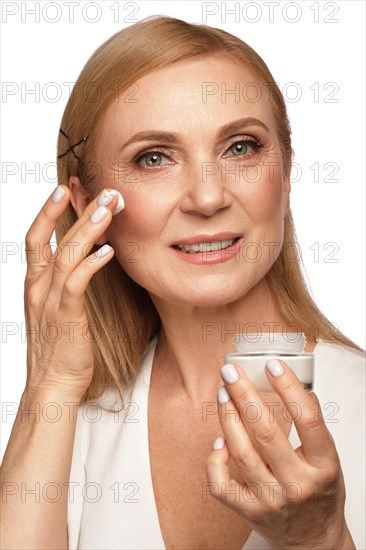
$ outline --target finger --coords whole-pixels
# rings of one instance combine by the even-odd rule
[[[221,425],[224,435],[227,446],[228,445],[232,459],[238,467],[246,482],[257,482],[274,481],[274,478],[253,445],[253,444],[243,422],[238,409],[224,386],[220,386],[218,390],[218,412]]]
[[[113,217],[125,207],[123,198],[120,192],[115,189],[106,188],[96,194],[97,195],[87,206],[82,214],[64,236],[58,245],[62,246],[64,243],[68,243],[73,239],[80,228],[90,217],[96,208],[103,205],[104,206],[111,210]]]
[[[325,424],[317,396],[312,392],[306,392],[302,385],[292,370],[288,367],[284,361],[275,359],[267,361],[266,370],[267,376],[274,389],[282,399],[289,413],[293,420],[300,439],[303,446],[302,452],[308,463],[314,466],[319,467],[326,464],[337,455],[333,439]]]
[[[81,216],[60,242],[55,252],[55,258],[52,275],[52,282],[50,292],[50,299],[59,300],[63,290],[66,281],[71,274],[86,257],[98,238],[105,232],[112,219],[112,211],[117,206],[118,200],[118,196],[111,193],[104,189],[87,207]]]
[[[239,411],[247,431],[255,447],[265,463],[269,465],[276,479],[281,483],[286,483],[289,478],[295,479],[302,465],[300,459],[296,454],[282,430],[274,418],[272,418],[267,407],[265,406],[253,384],[243,370],[237,365],[228,364],[221,368],[221,375],[225,383],[226,388]],[[248,414],[251,408],[256,410],[255,422]]]
[[[257,516],[261,506],[266,499],[263,493],[263,487],[257,482],[253,482],[241,484],[230,476],[229,461],[231,455],[227,443],[223,437],[220,436],[215,439],[212,451],[208,457],[205,468],[208,484],[206,488],[206,492],[225,505],[246,519]]]
[[[114,252],[113,248],[106,243],[94,253],[84,259],[68,278],[64,286],[60,302],[60,309],[65,315],[69,315],[75,318],[80,318],[84,312],[85,292],[90,281],[93,275],[112,259]]]
[[[27,276],[31,276],[43,269],[48,262],[48,258],[52,257],[53,252],[50,246],[50,240],[55,229],[57,221],[61,216],[65,210],[69,202],[70,195],[70,191],[66,185],[59,185],[49,197],[36,217],[29,229],[26,235],[25,240],[27,267]]]
[[[241,493],[241,486],[237,481],[231,478],[229,466],[230,453],[224,438],[220,436],[215,439],[212,450],[207,459],[205,467],[208,484],[206,488],[206,494],[208,493],[221,502],[236,510],[240,501]]]

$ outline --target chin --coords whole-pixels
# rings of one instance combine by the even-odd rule
[[[216,285],[208,284],[203,287],[196,285],[193,288],[181,287],[174,292],[174,298],[172,295],[170,301],[184,305],[198,306],[203,307],[213,307],[225,305],[236,301],[243,297],[249,289],[243,289],[242,285],[229,285],[228,281],[220,285],[220,281],[216,280]]]

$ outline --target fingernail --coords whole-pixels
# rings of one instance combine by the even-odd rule
[[[221,375],[223,379],[226,383],[231,384],[235,382],[239,379],[239,376],[235,368],[232,364],[225,364],[221,369]]]
[[[103,257],[108,254],[108,253],[112,251],[112,247],[107,244],[106,244],[101,247],[101,248],[97,250],[96,255],[99,258]]]
[[[284,372],[284,370],[280,362],[276,359],[271,359],[266,362],[266,367],[269,371],[270,373],[273,377],[277,377],[281,376]]]
[[[97,200],[97,205],[100,206],[106,206],[111,203],[113,199],[113,195],[107,190],[103,190],[99,196]]]
[[[106,216],[109,211],[105,206],[99,206],[92,214],[90,217],[90,221],[94,223],[97,223],[101,221]]]
[[[213,444],[213,448],[214,450],[218,450],[223,448],[225,444],[225,440],[222,436],[218,436],[215,440]]]
[[[230,400],[230,396],[228,392],[225,387],[226,386],[220,386],[218,389],[217,394],[217,398],[219,403],[222,404],[226,403]]]
[[[125,206],[124,200],[120,192],[116,190],[112,189],[109,192],[114,195],[117,195],[118,199],[118,201],[117,205],[112,214],[113,216],[119,213]]]
[[[65,190],[60,186],[57,186],[53,192],[51,196],[51,199],[53,203],[60,203],[65,194]]]

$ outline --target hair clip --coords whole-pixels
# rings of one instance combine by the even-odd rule
[[[70,139],[68,135],[60,128],[60,132],[66,137],[68,141],[69,147],[63,154],[59,155],[58,154],[58,158],[61,158],[65,156],[70,152],[72,152],[75,158],[82,164],[84,164],[75,152],[74,149],[76,147],[82,143],[86,144],[85,143],[87,139],[87,137],[82,138],[82,139],[73,145],[71,145]]]

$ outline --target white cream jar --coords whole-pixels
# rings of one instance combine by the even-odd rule
[[[256,333],[243,335],[239,333],[234,336],[233,342],[235,346],[235,352],[225,354],[224,359],[225,363],[236,363],[243,369],[255,386],[258,391],[274,391],[265,373],[265,365],[268,359],[281,359],[291,368],[305,389],[310,392],[313,388],[314,362],[315,357],[314,353],[304,352],[306,341],[306,336],[302,333],[276,333],[271,332],[258,334]]]

